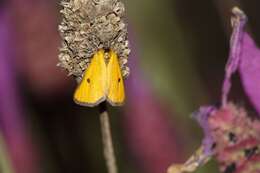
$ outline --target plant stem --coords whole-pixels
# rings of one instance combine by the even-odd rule
[[[104,158],[105,158],[108,171],[108,173],[116,173],[118,172],[117,169],[116,159],[113,146],[111,131],[110,126],[109,120],[109,116],[105,102],[104,102],[99,105],[100,111],[100,119],[101,125],[102,139],[104,151]]]

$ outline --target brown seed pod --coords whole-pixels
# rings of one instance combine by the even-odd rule
[[[62,45],[60,49],[59,60],[58,66],[59,66],[68,70],[69,74],[74,76],[80,81],[91,60],[92,56],[100,49],[111,49],[117,53],[119,58],[122,74],[126,78],[129,74],[129,69],[126,65],[130,53],[127,28],[124,18],[125,11],[124,4],[118,0],[62,0],[61,4],[64,8],[60,11],[63,18],[59,28],[62,40]]]

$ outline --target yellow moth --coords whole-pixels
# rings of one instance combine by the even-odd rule
[[[85,69],[84,75],[81,82],[77,88],[74,94],[74,100],[78,105],[88,106],[92,107],[97,105],[104,101],[108,101],[112,106],[119,106],[123,104],[125,100],[124,82],[122,76],[121,69],[119,64],[119,60],[117,55],[114,51],[110,50],[108,54],[108,58],[106,59],[106,53],[104,49],[100,49],[100,50],[96,52],[91,60],[90,64],[86,70]]]

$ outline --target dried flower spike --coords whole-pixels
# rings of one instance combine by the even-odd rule
[[[123,78],[126,78],[129,74],[129,68],[126,66],[130,52],[128,39],[127,26],[124,20],[125,9],[123,3],[118,0],[62,0],[61,4],[63,7],[62,11],[63,19],[59,27],[59,29],[63,41],[60,50],[59,59],[60,61],[58,65],[68,70],[69,74],[75,76],[78,82],[81,83],[74,96],[74,100],[78,103],[85,106],[94,106],[107,99],[112,105],[121,105],[124,100],[124,93]]]

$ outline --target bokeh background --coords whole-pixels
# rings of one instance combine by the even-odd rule
[[[119,108],[109,107],[115,148],[120,172],[129,173],[164,173],[169,165],[174,162],[181,163],[199,147],[202,137],[202,132],[195,120],[191,118],[191,114],[198,109],[200,105],[211,104],[218,104],[220,96],[225,64],[228,56],[230,28],[230,9],[234,6],[239,4],[249,17],[249,25],[248,29],[259,44],[260,33],[256,32],[260,29],[259,12],[260,1],[211,0],[192,1],[174,0],[124,0],[127,11],[127,19],[129,26],[132,53],[129,60],[132,73],[126,83],[127,101],[124,107]],[[106,172],[105,162],[103,156],[98,109],[77,106],[72,99],[76,83],[72,77],[67,77],[67,72],[57,67],[60,38],[58,31],[58,25],[61,20],[59,12],[60,8],[59,0],[0,0],[0,169],[0,173],[67,173]],[[247,100],[239,82],[239,77],[235,77],[235,84],[232,94],[232,98],[241,104],[250,105]],[[212,160],[208,165],[198,170],[198,172],[218,172],[216,163]]]

